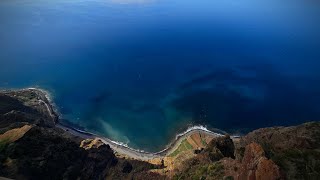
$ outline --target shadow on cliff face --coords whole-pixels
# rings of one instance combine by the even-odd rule
[[[84,149],[79,146],[82,139],[71,134],[67,131],[50,126],[44,122],[53,120],[48,119],[48,112],[45,105],[39,106],[36,100],[37,98],[32,91],[14,91],[6,93],[0,94],[0,134],[7,131],[27,124],[31,128],[23,136],[18,137],[17,131],[13,131],[0,139],[0,176],[16,179],[104,179],[107,177],[114,179],[145,179],[150,176],[155,176],[159,177],[160,175],[150,174],[146,171],[159,167],[146,162],[130,160],[116,157],[113,151],[109,146],[104,144],[96,148]]]
[[[6,145],[0,149],[0,176],[3,176],[18,179],[100,179],[104,179],[107,177],[113,179],[117,178],[122,179],[132,178],[137,179],[141,177],[148,177],[148,170],[153,169],[158,167],[142,161],[128,160],[116,157],[113,151],[109,146],[104,144],[97,148],[93,148],[86,150],[79,147],[80,139],[74,137],[61,129],[51,128],[33,127],[20,139],[15,142]]]
[[[0,133],[4,132],[12,128],[16,127],[20,127],[27,123],[37,124],[42,125],[49,125],[53,124],[48,122],[49,121],[51,122],[51,120],[46,120],[47,118],[46,114],[45,114],[34,108],[27,106],[21,101],[8,95],[4,94],[0,94]],[[35,97],[34,93],[30,93],[25,97],[31,99]]]
[[[320,135],[319,131],[320,127],[320,122],[310,122],[301,125],[288,127],[275,127],[258,129],[244,136],[239,139],[235,138],[231,139],[229,136],[214,138],[205,149],[197,151],[196,156],[184,161],[182,167],[176,169],[176,173],[174,179],[320,179],[320,142]]]
[[[199,124],[208,124],[213,127],[217,128],[230,132],[238,131],[238,130],[246,132],[255,128],[269,126],[295,124],[311,120],[317,120],[320,115],[320,109],[317,103],[320,99],[319,91],[320,87],[310,79],[292,77],[283,75],[271,67],[268,66],[264,67],[247,67],[230,70],[216,71],[200,76],[182,84],[176,91],[174,98],[168,100],[167,105],[174,108],[179,112],[186,112],[191,114],[194,123]]]

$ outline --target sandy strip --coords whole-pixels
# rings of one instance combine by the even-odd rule
[[[161,151],[153,153],[134,149],[116,142],[104,137],[99,136],[91,133],[76,129],[71,127],[67,127],[59,123],[55,126],[69,132],[74,135],[77,136],[81,137],[85,139],[92,139],[96,138],[100,139],[103,143],[108,144],[114,151],[118,153],[134,159],[137,159],[145,161],[150,160],[156,158],[163,158],[168,155],[175,151],[183,140],[192,134],[201,132],[214,137],[222,136],[222,135],[209,131],[201,129],[193,129],[188,131],[184,134],[180,136],[165,149]]]
[[[36,88],[21,89],[24,90],[35,91],[38,96],[39,103],[43,103],[45,105],[49,115],[54,120],[55,126],[64,130],[76,136],[78,136],[84,139],[92,139],[96,138],[100,139],[103,143],[108,144],[114,151],[118,153],[134,159],[144,160],[145,161],[150,160],[156,158],[162,158],[170,154],[176,150],[184,139],[191,135],[195,133],[200,133],[198,132],[204,133],[210,136],[217,137],[222,136],[222,134],[210,131],[203,126],[194,126],[189,128],[185,131],[183,133],[177,134],[176,138],[169,144],[167,146],[164,150],[157,152],[153,153],[135,149],[131,148],[124,144],[120,142],[113,141],[110,139],[92,133],[77,129],[73,127],[69,127],[60,123],[59,122],[59,114],[56,110],[48,92],[42,89]]]

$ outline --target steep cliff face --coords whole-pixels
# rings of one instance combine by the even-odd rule
[[[8,91],[0,92],[0,133],[3,133],[13,128],[20,127],[27,124],[31,124],[49,127],[53,127],[57,117],[56,114],[50,114],[47,108],[53,108],[49,104],[48,100],[46,98],[44,93],[40,91],[35,90],[31,90],[25,89],[27,90],[13,91]]]
[[[275,180],[281,178],[279,168],[273,161],[266,158],[264,151],[260,145],[255,143],[251,143],[245,147],[245,151],[241,160],[235,159],[234,153],[235,147],[233,142],[229,136],[225,136],[214,139],[209,143],[208,147],[201,152],[194,158],[190,159],[186,161],[183,168],[179,170],[173,178],[178,179],[229,179],[246,180],[248,179],[253,180],[257,179],[262,180]]]
[[[0,176],[16,179],[92,179],[145,179],[145,177],[150,177],[161,178],[162,176],[150,173],[149,170],[158,167],[146,162],[132,160],[128,160],[116,157],[112,149],[107,145],[101,143],[97,145],[94,143],[90,145],[91,140],[87,140],[88,143],[80,144],[85,141],[80,137],[74,136],[68,132],[54,126],[55,119],[55,115],[51,113],[46,100],[41,93],[34,90],[23,90],[21,91],[8,91],[0,93]]]
[[[258,129],[240,138],[231,138],[227,136],[207,139],[198,134],[192,137],[187,137],[180,145],[184,146],[185,152],[181,148],[161,160],[164,161],[176,154],[188,154],[179,160],[179,166],[174,166],[169,170],[165,166],[166,162],[156,165],[147,162],[125,158],[116,155],[109,146],[96,139],[85,139],[73,135],[69,132],[55,127],[55,116],[51,111],[42,94],[34,90],[23,90],[21,91],[9,91],[0,93],[0,176],[18,179],[139,179],[214,179],[265,180],[288,179],[320,179],[320,122],[312,122],[290,127],[275,127]],[[193,146],[197,147],[197,143],[204,145],[199,149],[194,149]]]
[[[102,172],[105,168],[109,168],[117,164],[117,159],[114,155],[112,150],[106,145],[97,149],[87,151],[79,147],[79,144],[75,141],[63,135],[65,133],[58,129],[50,129],[36,126],[29,130],[23,137],[12,143],[8,144],[6,148],[3,149],[1,153],[3,156],[1,162],[0,174],[7,177],[22,179],[46,179],[49,177],[52,179],[61,179],[65,178],[70,179],[74,179],[78,177],[82,177],[86,179],[97,179],[101,176]]]
[[[274,161],[280,168],[280,170],[284,177],[288,179],[320,179],[320,122],[311,122],[300,125],[289,127],[278,127],[264,128],[256,130],[241,138],[240,142],[240,146],[243,147],[249,144],[254,142],[260,144],[266,153],[266,157]]]
[[[298,126],[286,127],[282,127],[264,128],[256,130],[234,141],[227,136],[213,139],[205,149],[198,153],[196,157],[190,159],[184,162],[184,166],[178,170],[174,178],[179,179],[187,179],[191,178],[198,179],[217,179],[222,178],[226,179],[251,180],[265,180],[288,179],[320,179],[320,151],[319,147],[320,139],[320,122],[310,122]]]
[[[259,144],[255,143],[250,143],[252,144],[247,145],[242,159],[241,161],[233,159],[227,158],[220,160],[224,167],[224,173],[225,177],[233,177],[233,179],[244,180],[248,179],[253,180],[257,179],[258,180],[274,180],[282,178],[280,174],[279,168],[272,160],[265,158],[265,152]]]
[[[258,142],[266,146],[272,146],[274,151],[279,152],[289,149],[295,148],[302,149],[316,149],[320,147],[320,122],[311,122],[303,124],[297,126],[285,127],[278,127],[262,128],[249,133],[241,138],[240,145],[244,145],[248,144],[252,142]]]
[[[213,138],[206,148],[199,152],[197,154],[194,158],[187,159],[180,168],[175,170],[175,175],[171,178],[176,179],[222,179],[225,173],[224,170],[224,166],[221,160],[225,158],[230,158],[230,159],[234,158],[234,151],[235,147],[232,141],[229,136],[222,136],[224,137]]]

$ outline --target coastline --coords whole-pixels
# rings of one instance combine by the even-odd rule
[[[57,126],[56,127],[60,128],[76,136],[83,137],[81,138],[88,139],[92,139],[96,138],[101,140],[104,144],[108,144],[114,151],[120,154],[122,154],[134,159],[145,160],[143,161],[150,160],[156,158],[163,158],[167,156],[176,150],[176,149],[185,138],[195,133],[199,133],[199,132],[207,134],[213,136],[217,137],[223,135],[215,133],[208,130],[200,129],[195,128],[197,127],[192,127],[187,130],[184,134],[180,133],[181,135],[177,136],[175,140],[168,144],[166,148],[160,151],[156,152],[149,152],[132,148],[127,145],[120,142],[114,141],[108,138],[97,135],[89,132],[66,126],[60,123],[59,123],[55,125]]]
[[[96,138],[101,140],[104,144],[108,144],[114,151],[118,153],[129,157],[130,158],[137,159],[145,161],[150,160],[156,158],[163,158],[168,155],[175,151],[183,140],[189,136],[195,133],[204,133],[211,136],[216,137],[223,136],[223,134],[215,132],[209,130],[204,126],[200,125],[196,126],[192,126],[187,129],[181,133],[177,133],[174,139],[169,143],[166,146],[163,150],[156,152],[149,152],[142,150],[131,148],[127,144],[109,139],[110,138],[100,136],[96,134],[86,131],[75,128],[64,124],[60,122],[60,115],[56,106],[52,100],[51,95],[48,91],[40,88],[36,88],[30,87],[32,88],[14,89],[3,90],[6,91],[23,91],[23,90],[36,92],[39,103],[43,103],[46,106],[48,113],[52,119],[55,127],[62,129],[76,136],[78,136],[84,139],[94,139]],[[234,136],[235,139],[239,136]]]

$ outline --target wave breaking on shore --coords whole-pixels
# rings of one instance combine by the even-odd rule
[[[60,114],[56,105],[53,100],[53,98],[52,94],[48,91],[44,89],[36,87],[28,87],[30,88],[19,89],[22,90],[32,90],[41,92],[45,98],[46,103],[52,108],[47,109],[53,111],[51,112],[50,112],[58,117],[58,120],[56,124],[63,128],[70,129],[77,132],[77,133],[89,136],[92,138],[96,137],[102,140],[107,144],[112,144],[110,145],[121,147],[130,151],[141,154],[146,155],[155,156],[159,156],[164,155],[172,149],[180,139],[194,132],[201,131],[216,136],[222,136],[224,135],[223,131],[219,130],[221,133],[216,132],[209,130],[206,126],[202,125],[192,125],[182,132],[176,134],[174,139],[169,143],[166,146],[163,150],[156,152],[153,153],[138,149],[133,148],[128,145],[128,144],[118,141],[112,140],[106,137],[95,134],[85,130],[86,129],[82,130],[78,128],[70,126],[60,122],[61,114]],[[16,89],[9,89],[12,90],[18,90]]]

